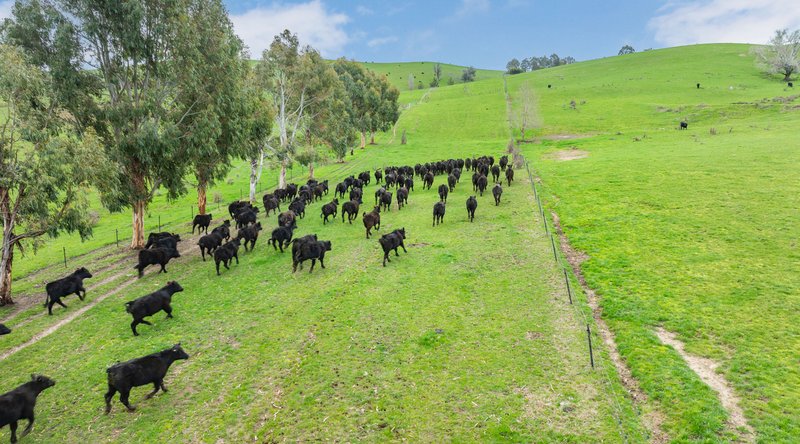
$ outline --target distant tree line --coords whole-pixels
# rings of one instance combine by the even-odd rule
[[[562,57],[554,53],[549,56],[545,55],[540,57],[532,56],[521,60],[514,58],[507,63],[506,68],[508,74],[517,74],[530,71],[534,71],[547,68],[575,63],[576,61],[572,56]]]

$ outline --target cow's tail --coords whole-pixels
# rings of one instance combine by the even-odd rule
[[[126,312],[131,313],[133,304],[134,304],[134,301],[128,301],[130,302],[126,302],[125,305]]]

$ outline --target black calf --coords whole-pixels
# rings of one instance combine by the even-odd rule
[[[288,247],[292,239],[294,227],[292,226],[283,226],[277,228],[272,231],[270,240],[267,242],[271,243],[276,251],[279,247],[281,252],[283,252],[284,247]]]
[[[153,325],[143,318],[151,316],[162,310],[167,313],[166,318],[172,318],[171,298],[176,293],[184,290],[176,281],[172,281],[159,290],[125,304],[126,311],[133,316],[133,321],[130,326],[135,337],[139,335],[136,329],[137,324]]]
[[[44,306],[48,307],[48,313],[52,315],[52,306],[57,303],[66,309],[67,306],[61,300],[61,298],[71,294],[76,294],[80,300],[84,300],[86,294],[86,290],[83,285],[83,280],[93,276],[86,268],[81,267],[67,277],[48,283],[45,288],[47,294]]]
[[[199,239],[198,244],[201,252],[202,260],[205,261],[205,255],[207,252],[210,256],[221,244],[222,246],[223,239],[220,233],[211,231],[213,232],[208,235],[203,236]]]
[[[399,255],[397,248],[402,247],[405,253],[408,253],[404,246],[405,232],[404,228],[401,228],[383,236],[378,240],[384,251],[383,266],[385,267],[387,261],[391,262],[389,254],[393,249],[397,257]]]
[[[138,277],[142,278],[144,269],[148,266],[157,264],[161,266],[160,272],[166,273],[167,271],[165,267],[168,262],[173,258],[177,258],[182,257],[176,249],[166,248],[155,248],[150,250],[143,250],[139,251],[138,259],[138,263],[134,268],[138,270]]]
[[[259,221],[258,223],[246,227],[241,230],[237,233],[237,239],[241,240],[244,239],[243,245],[246,251],[248,251],[248,243],[250,246],[249,251],[252,251],[258,238],[258,233],[263,229]]]
[[[475,214],[475,211],[477,207],[477,200],[475,196],[471,196],[467,199],[466,206],[470,222],[473,222]]]
[[[445,203],[441,202],[436,202],[433,208],[433,227],[443,222],[443,218],[445,214]]]
[[[195,227],[198,227],[198,235],[201,231],[205,231],[206,234],[208,234],[208,228],[211,222],[212,218],[212,214],[207,214],[203,215],[199,214],[194,217],[193,221],[192,230],[193,235]]]
[[[28,424],[20,436],[25,436],[31,431],[34,421],[34,409],[37,398],[42,391],[55,385],[55,381],[45,376],[33,374],[30,381],[25,383],[14,389],[0,396],[0,428],[9,424],[11,432],[11,443],[16,443],[17,439],[16,432],[19,420],[24,419],[28,420]]]
[[[144,397],[148,399],[157,393],[160,388],[164,393],[168,392],[163,381],[169,368],[174,361],[190,358],[178,343],[171,348],[139,358],[113,365],[107,369],[108,391],[105,395],[106,408],[104,413],[108,414],[111,410],[111,401],[116,392],[120,391],[120,401],[130,412],[134,411],[135,407],[129,404],[129,396],[131,388],[150,384],[154,385],[154,390]]]
[[[214,251],[214,256],[215,264],[217,275],[220,275],[219,265],[222,263],[226,269],[230,269],[229,265],[235,257],[237,265],[239,264],[238,253],[238,249],[240,245],[240,241],[237,237]]]
[[[499,205],[501,197],[503,191],[502,187],[500,183],[497,183],[493,188],[492,192],[495,200],[496,206]]]

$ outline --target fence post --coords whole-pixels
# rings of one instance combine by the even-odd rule
[[[572,297],[571,288],[568,276],[567,270],[564,268],[563,270],[567,289],[568,293],[569,299],[570,304],[573,304]]]
[[[591,367],[594,368],[593,352],[592,345],[591,332],[589,324],[587,324],[587,335],[589,348],[590,358]]]
[[[194,205],[190,206],[191,218],[194,219],[193,208],[193,206]]]
[[[551,243],[554,255],[554,259],[558,262],[558,257],[556,248],[553,236],[551,235],[550,234]]]
[[[160,214],[158,217],[158,230],[160,233],[161,229],[161,223]]]
[[[119,242],[118,229],[115,229],[115,237],[116,247],[120,246],[119,245]]]
[[[63,246],[62,245],[63,257],[65,269],[67,267],[67,263],[66,248]]]

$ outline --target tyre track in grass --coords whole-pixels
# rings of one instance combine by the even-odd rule
[[[110,297],[117,294],[131,285],[138,281],[138,277],[133,277],[94,299],[49,327],[35,334],[27,341],[19,345],[15,346],[0,354],[0,363],[20,351],[25,349],[37,343],[41,340],[49,336],[64,326],[70,323],[89,310]],[[191,245],[179,252],[182,257],[175,262],[178,263],[187,262],[189,258],[182,260],[183,256],[191,252],[199,249],[197,242],[200,235],[183,240]],[[113,281],[125,274],[130,273],[126,267],[121,269],[115,274],[104,279],[92,287],[93,288],[101,286]],[[119,261],[120,264],[131,263],[126,261]],[[32,317],[34,318],[43,316],[43,314]]]

